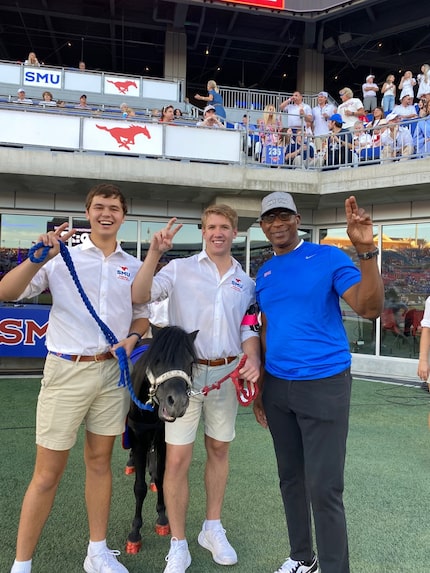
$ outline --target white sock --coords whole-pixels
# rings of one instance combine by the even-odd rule
[[[18,561],[15,559],[10,573],[31,573],[32,561],[31,559],[27,561]]]
[[[187,539],[178,540],[177,538],[172,538],[171,541],[171,545],[175,542],[179,548],[188,549],[188,546]]]
[[[213,530],[222,527],[220,518],[217,520],[205,520],[203,527],[204,530]]]
[[[104,540],[96,542],[90,541],[92,540],[89,541],[88,550],[88,555],[96,555],[104,552],[107,548],[106,538]]]

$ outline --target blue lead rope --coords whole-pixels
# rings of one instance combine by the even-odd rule
[[[115,335],[105,323],[100,319],[87,296],[81,284],[67,246],[63,242],[59,241],[60,247],[60,252],[63,259],[86,307],[99,326],[110,345],[118,344],[118,340]],[[120,369],[120,378],[118,386],[128,388],[131,397],[133,401],[140,409],[153,411],[153,406],[142,403],[137,397],[132,386],[127,356],[124,348],[120,347],[115,350]],[[31,247],[28,257],[31,262],[36,263],[40,263],[44,261],[51,247],[47,246],[41,242]],[[38,257],[35,256],[35,252],[41,248],[43,253]]]

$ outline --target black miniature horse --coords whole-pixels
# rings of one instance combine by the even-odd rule
[[[180,328],[171,326],[163,328],[156,332],[148,348],[135,363],[131,377],[135,394],[140,402],[150,402],[154,407],[153,411],[140,408],[132,401],[128,416],[128,438],[133,454],[135,469],[135,477],[134,492],[136,501],[135,514],[132,524],[132,529],[127,538],[126,553],[137,553],[141,547],[142,507],[148,489],[145,479],[148,456],[151,449],[155,449],[157,471],[154,477],[157,490],[157,519],[155,529],[158,534],[167,535],[170,531],[164,505],[163,484],[166,452],[164,426],[164,422],[172,422],[177,418],[183,416],[188,406],[192,382],[192,370],[197,361],[195,349],[193,344],[198,331],[189,334]]]

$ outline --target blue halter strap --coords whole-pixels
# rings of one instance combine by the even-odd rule
[[[82,299],[86,307],[99,326],[111,346],[118,343],[116,336],[104,322],[100,319],[82,287],[69,251],[66,245],[60,241],[60,253],[66,265]],[[118,359],[120,370],[120,379],[118,385],[127,387],[133,401],[140,409],[153,411],[153,407],[140,401],[135,394],[131,380],[127,356],[124,348],[118,347],[115,352]],[[31,262],[36,263],[40,263],[44,261],[51,247],[46,246],[41,242],[31,247],[28,257]],[[40,256],[36,258],[35,251],[42,249]]]

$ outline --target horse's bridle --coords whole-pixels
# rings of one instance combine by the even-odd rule
[[[160,385],[166,381],[172,378],[182,378],[186,382],[187,386],[187,394],[190,395],[192,386],[192,377],[182,370],[172,370],[162,373],[156,378],[151,370],[147,369],[146,374],[148,379],[150,383],[149,394],[148,392],[149,397],[146,403],[153,406],[157,402],[156,395],[157,390]]]

